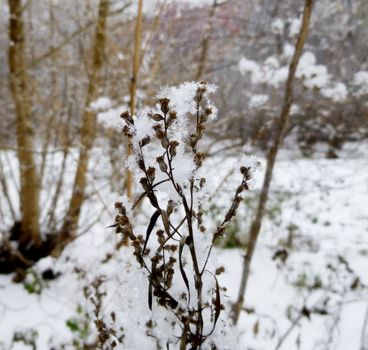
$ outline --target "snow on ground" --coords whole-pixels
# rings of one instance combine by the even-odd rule
[[[348,145],[340,159],[329,160],[322,158],[307,159],[301,158],[294,152],[283,151],[276,166],[268,209],[253,263],[246,296],[245,307],[247,311],[242,313],[239,328],[238,349],[275,349],[284,335],[289,334],[278,349],[287,350],[302,349],[306,350],[317,349],[360,350],[364,333],[362,327],[368,304],[368,207],[368,144]],[[113,204],[119,196],[110,189],[108,178],[108,168],[104,162],[103,149],[95,149],[92,184],[89,188],[90,198],[83,211],[84,234],[66,249],[60,260],[42,259],[35,268],[35,276],[49,266],[62,273],[58,279],[48,282],[41,281],[41,294],[29,293],[23,284],[13,284],[10,276],[0,276],[0,349],[32,349],[20,341],[14,341],[14,331],[37,330],[36,341],[39,350],[60,349],[60,344],[69,344],[66,349],[77,349],[71,344],[76,334],[88,337],[89,329],[93,332],[93,327],[85,313],[89,308],[83,296],[83,288],[92,276],[101,273],[121,273],[118,265],[100,263],[116,241],[114,234],[106,227],[112,223]],[[212,175],[214,189],[223,184],[215,204],[220,208],[212,209],[212,218],[216,221],[218,211],[229,203],[236,181],[232,175],[227,176],[237,159],[233,157],[218,157],[207,160],[207,174]],[[216,249],[214,258],[224,265],[226,271],[220,278],[220,284],[227,287],[226,298],[229,302],[236,298],[241,270],[243,250],[239,249]],[[261,185],[261,174],[259,179],[253,190],[246,194],[245,204],[240,209],[241,217],[236,221],[238,238],[246,242],[246,232],[255,203],[253,199]],[[307,310],[317,310],[309,315],[299,316],[304,305]],[[286,261],[276,258],[276,252],[286,252]],[[73,326],[87,323],[86,332]],[[36,286],[34,276],[30,275],[27,281]],[[65,187],[73,181],[70,175],[66,179]],[[69,169],[73,168],[73,160],[71,156]],[[94,273],[84,275],[83,270]],[[6,207],[0,198],[2,208]]]

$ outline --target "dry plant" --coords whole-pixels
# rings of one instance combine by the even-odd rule
[[[132,207],[135,208],[144,198],[148,199],[153,212],[147,225],[145,235],[141,234],[126,205],[120,202],[114,204],[118,212],[114,226],[118,235],[122,235],[121,245],[129,245],[134,251],[134,255],[148,282],[148,306],[151,310],[157,307],[166,309],[173,315],[171,327],[180,326],[180,334],[174,334],[181,349],[200,349],[207,340],[213,350],[218,348],[211,336],[215,330],[220,314],[224,307],[221,301],[221,289],[216,276],[224,271],[221,267],[211,271],[209,262],[214,243],[223,236],[228,225],[234,217],[242,198],[241,194],[248,189],[248,183],[254,171],[249,162],[240,167],[241,179],[229,209],[213,233],[206,230],[203,205],[210,200],[205,186],[206,179],[200,171],[206,155],[199,151],[199,145],[208,122],[215,110],[207,96],[214,89],[210,84],[202,83],[187,83],[163,93],[155,110],[142,114],[138,118],[125,111],[121,116],[124,122],[123,133],[131,140],[132,156],[128,159],[128,163],[144,191]],[[153,320],[149,327],[160,326]],[[170,96],[175,96],[176,100],[170,100]]]

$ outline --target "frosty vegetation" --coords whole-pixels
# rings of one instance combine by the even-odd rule
[[[212,201],[216,201],[212,194],[213,190],[206,185],[206,174],[201,170],[205,155],[201,150],[201,142],[207,121],[215,116],[216,109],[208,97],[216,87],[203,83],[185,83],[177,87],[163,88],[158,97],[158,103],[153,110],[140,112],[137,116],[132,116],[127,112],[120,115],[124,121],[123,132],[130,140],[133,153],[126,161],[143,192],[132,206],[120,201],[115,204],[118,214],[115,219],[116,234],[121,236],[121,245],[131,246],[129,253],[127,248],[121,249],[121,255],[135,257],[136,262],[128,260],[123,268],[129,272],[121,286],[122,294],[126,288],[137,291],[137,294],[126,293],[121,311],[115,309],[114,313],[136,315],[129,318],[129,326],[114,319],[114,327],[127,329],[123,343],[130,348],[143,347],[142,339],[147,339],[144,348],[153,348],[155,342],[158,348],[168,348],[179,345],[180,349],[194,348],[233,349],[229,317],[220,317],[224,307],[222,296],[224,288],[220,286],[216,276],[224,272],[224,267],[212,264],[211,253],[214,244],[226,233],[226,229],[235,215],[242,198],[240,194],[249,189],[249,183],[259,163],[248,157],[243,157],[239,165],[240,181],[228,210],[213,232],[206,227],[206,213]],[[146,197],[151,207],[150,221],[143,225],[135,219],[133,211]],[[117,345],[116,331],[105,327],[98,327],[101,339],[104,332],[114,337],[106,337],[101,345],[112,344]],[[138,338],[140,343],[134,344]]]

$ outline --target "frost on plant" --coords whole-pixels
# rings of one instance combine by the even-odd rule
[[[206,176],[216,176],[216,174],[203,174],[201,167],[206,156],[201,150],[201,142],[208,120],[214,116],[216,110],[209,98],[209,94],[216,89],[213,85],[202,83],[185,83],[177,87],[164,88],[159,95],[157,105],[150,111],[145,111],[133,117],[127,112],[122,114],[123,123],[122,131],[131,141],[132,154],[127,160],[127,164],[134,175],[137,186],[141,191],[132,207],[133,212],[138,205],[142,205],[146,220],[140,220],[128,207],[127,203],[117,202],[115,206],[118,212],[114,226],[121,241],[119,245],[124,262],[121,270],[119,291],[115,306],[120,304],[123,309],[115,313],[120,319],[120,326],[125,329],[124,348],[153,348],[153,344],[159,348],[202,349],[233,349],[230,324],[224,316],[224,287],[220,286],[217,276],[225,270],[220,266],[214,265],[211,255],[214,243],[224,235],[227,227],[233,218],[242,199],[241,194],[247,189],[257,163],[243,157],[244,165],[239,164],[240,182],[227,211],[214,230],[206,228],[206,209],[211,201],[211,189],[206,186]]]

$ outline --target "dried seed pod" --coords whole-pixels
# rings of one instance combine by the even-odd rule
[[[170,141],[169,146],[169,153],[172,159],[173,158],[175,157],[177,153],[176,149],[179,144],[178,142],[174,140],[175,141]]]
[[[128,217],[123,215],[117,215],[115,218],[115,222],[121,226],[124,226],[129,224],[130,223]]]
[[[149,136],[148,136],[144,138],[139,142],[140,147],[144,147],[146,145],[150,143],[150,141],[151,141]]]
[[[164,246],[164,245],[166,241],[164,233],[165,232],[161,229],[156,232],[157,236],[157,240],[160,245],[160,246]]]
[[[170,217],[170,216],[172,213],[174,209],[174,201],[170,199],[168,202],[166,212],[168,217]]]
[[[123,207],[123,206],[122,202],[115,202],[115,209],[119,209]]]
[[[156,265],[158,264],[160,260],[159,255],[156,255],[152,257],[151,260],[152,264]]]
[[[215,272],[215,275],[219,275],[225,272],[225,268],[222,266],[218,268],[217,268]]]
[[[145,171],[145,164],[143,159],[140,155],[137,160],[137,164],[139,168],[143,171]]]
[[[213,112],[211,107],[206,107],[205,110],[205,114],[208,116],[212,114],[212,112]]]
[[[158,242],[160,245],[160,246],[164,246],[165,242],[166,241],[164,236],[159,235],[157,238]]]
[[[152,128],[155,132],[157,138],[161,139],[163,137],[164,133],[162,129],[162,126],[160,124],[156,124],[152,126]]]
[[[189,144],[193,149],[196,145],[198,140],[198,138],[196,134],[191,134],[189,137]]]
[[[207,122],[208,118],[208,115],[204,114],[201,114],[200,119],[200,123],[204,123]]]
[[[166,281],[166,288],[169,289],[172,287],[173,275],[168,275]]]
[[[115,205],[115,209],[117,209],[119,213],[119,214],[124,215],[126,215],[126,209],[123,204],[122,202],[116,202]]]
[[[159,102],[161,106],[161,111],[165,114],[167,114],[169,111],[169,107],[170,99],[167,98],[163,98],[159,100]]]
[[[203,161],[206,157],[206,154],[201,152],[197,152],[195,156],[195,163],[198,167],[202,166],[203,162]]]
[[[140,243],[138,239],[136,239],[132,241],[131,245],[134,247],[139,247],[140,245]]]
[[[123,233],[122,241],[121,242],[122,246],[128,246],[129,244],[129,235],[127,234],[123,231],[122,233]]]
[[[166,135],[163,135],[161,139],[161,144],[164,149],[167,149],[169,146],[169,141]]]
[[[176,148],[179,144],[179,142],[175,140],[171,140],[173,141],[170,141],[169,145],[171,146],[169,147]]]
[[[251,169],[250,167],[242,166],[240,169],[240,171],[243,175],[246,181],[250,180],[252,177],[251,173]]]
[[[173,124],[177,117],[177,112],[175,111],[171,111],[169,114],[169,115],[166,121],[166,124],[168,128]]]
[[[242,199],[242,197],[238,195],[237,195],[234,200],[231,207],[230,208],[225,217],[225,221],[228,222],[230,222],[232,218],[236,215],[236,212],[239,206]]]
[[[166,173],[168,168],[164,160],[163,156],[160,156],[156,158],[156,160],[159,165],[161,171],[165,173]]]
[[[196,93],[195,98],[194,96],[194,101],[198,103],[201,102],[202,99],[205,92],[206,92],[206,88],[203,86],[199,86]]]
[[[199,184],[200,188],[203,188],[206,182],[206,178],[201,178]]]
[[[202,136],[203,132],[206,128],[204,124],[205,123],[202,123],[198,124],[197,128],[197,132],[200,137]]]
[[[171,111],[169,115],[170,118],[175,119],[177,118],[177,112],[175,111]]]
[[[162,140],[164,138],[165,134],[161,129],[156,129],[155,132],[157,138]]]
[[[162,115],[155,113],[157,114],[148,114],[149,118],[150,118],[155,121],[158,122],[164,120],[164,117]]]
[[[156,231],[156,234],[159,236],[164,236],[164,231],[161,229],[160,229]]]
[[[133,133],[131,128],[129,126],[125,125],[122,129],[122,133],[126,136],[130,138],[134,137],[133,136]]]
[[[201,226],[203,223],[203,210],[201,206],[200,205],[197,216],[198,225]]]
[[[132,117],[128,111],[124,111],[126,112],[121,113],[120,117],[128,124],[134,125],[134,121]]]
[[[150,182],[153,183],[155,179],[155,173],[156,169],[153,167],[149,167],[147,170],[147,175]]]

